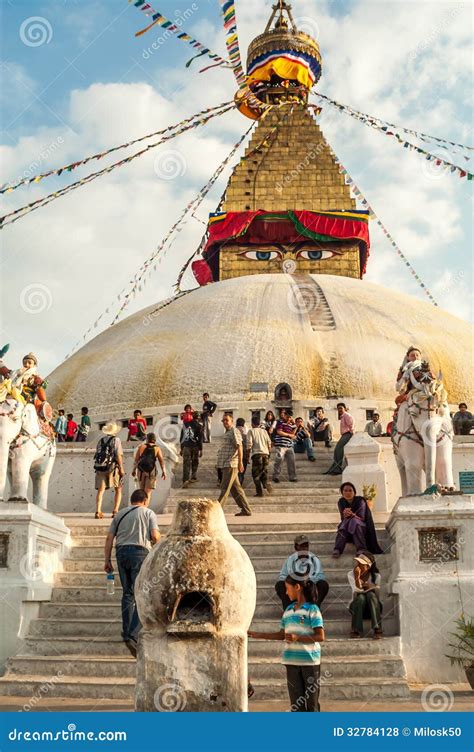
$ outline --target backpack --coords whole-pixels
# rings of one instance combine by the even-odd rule
[[[147,445],[138,462],[137,468],[141,471],[147,473],[151,473],[155,470],[156,464],[155,445],[148,446]]]
[[[116,464],[115,437],[112,436],[107,439],[101,438],[94,456],[94,470],[97,472],[111,472]]]

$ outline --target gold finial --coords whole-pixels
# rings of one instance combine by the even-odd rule
[[[266,27],[265,32],[269,32],[275,19],[274,29],[288,29],[288,21],[290,22],[292,30],[296,32],[296,27],[291,12],[291,5],[284,0],[279,0],[276,4],[272,6],[272,13]],[[285,17],[284,12],[286,12],[288,19]]]

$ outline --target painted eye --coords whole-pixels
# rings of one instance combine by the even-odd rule
[[[299,252],[297,257],[308,260],[322,260],[330,258],[336,254],[334,252],[326,250],[321,251],[319,250],[303,250]]]
[[[238,255],[241,255],[248,259],[267,262],[275,259],[280,257],[280,254],[276,251],[247,251]]]

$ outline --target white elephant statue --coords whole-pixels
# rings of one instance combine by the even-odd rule
[[[23,401],[12,396],[11,389],[11,383],[8,379],[0,382],[0,501],[4,501],[7,477],[8,465],[9,449],[12,442],[19,434],[22,426],[22,416],[25,405]]]
[[[48,486],[56,454],[56,444],[54,439],[44,434],[35,408],[33,404],[28,404],[23,407],[21,415],[21,424],[19,432],[10,444],[8,454],[8,476],[10,484],[10,501],[28,501],[28,484],[31,476],[33,488],[33,503],[46,510],[47,506]]]
[[[454,487],[452,466],[453,428],[447,401],[447,394],[440,375],[437,379],[432,375],[427,363],[423,363],[421,369],[415,369],[410,373],[411,388],[408,393],[407,400],[400,405],[398,414],[392,437],[397,464],[401,477],[402,495],[420,494],[437,484],[450,490]],[[423,472],[426,476],[423,484]]]

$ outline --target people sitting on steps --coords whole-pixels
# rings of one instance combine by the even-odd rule
[[[309,549],[310,544],[309,537],[305,534],[298,534],[294,540],[294,546],[295,552],[288,556],[281,569],[275,588],[277,594],[281,600],[283,611],[291,604],[286,590],[285,583],[288,574],[296,579],[308,578],[314,584],[317,596],[315,602],[320,607],[329,590],[329,585],[325,578],[323,568],[320,559],[313,553]]]
[[[306,427],[303,420],[301,417],[297,417],[295,422],[296,428],[296,433],[293,445],[294,451],[296,453],[306,453],[308,460],[314,463],[315,457],[313,447],[311,431],[309,424]]]
[[[153,490],[156,488],[157,480],[157,461],[161,469],[161,479],[166,481],[166,471],[164,459],[161,449],[156,444],[156,435],[151,432],[147,434],[145,443],[139,446],[135,454],[132,472],[132,477],[137,477],[140,489],[147,494],[148,505],[150,504]]]
[[[146,419],[144,418],[140,409],[136,409],[133,414],[133,418],[128,421],[128,429],[127,442],[143,441],[146,437],[147,425]]]
[[[116,515],[121,504],[123,480],[125,474],[123,460],[123,451],[121,441],[117,434],[122,428],[115,422],[107,422],[102,429],[103,436],[99,439],[94,457],[95,485],[97,491],[95,519],[103,519],[102,506],[104,491],[114,488],[114,505],[112,513],[112,518]]]
[[[383,434],[383,427],[380,421],[380,416],[378,412],[374,411],[371,420],[367,422],[364,431],[366,433],[373,438],[381,437]]]
[[[383,552],[378,543],[374,523],[370,509],[365,499],[357,494],[355,486],[350,482],[345,482],[340,486],[341,497],[338,502],[338,509],[341,520],[338,527],[332,557],[339,558],[344,551],[346,545],[349,541],[354,544],[357,552],[367,550],[374,554],[382,554]]]
[[[135,600],[135,582],[142,565],[152,546],[158,543],[160,539],[160,534],[156,514],[148,508],[148,494],[142,490],[136,490],[131,494],[130,505],[121,510],[111,523],[105,543],[105,556],[104,571],[109,574],[113,572],[112,551],[114,539],[116,559],[122,590],[121,610],[122,620],[122,639],[133,656],[137,656],[137,641],[141,626]]]
[[[326,447],[331,449],[332,443],[332,428],[322,406],[318,406],[315,410],[314,417],[310,419],[309,423],[312,429],[313,435],[313,440],[316,442],[320,442],[324,441]]]
[[[348,579],[352,593],[352,598],[349,608],[352,618],[350,637],[355,638],[363,637],[364,631],[363,619],[370,619],[373,632],[373,639],[381,639],[383,635],[382,626],[382,605],[380,597],[381,576],[376,564],[375,558],[370,551],[362,551],[354,558],[355,564],[354,568],[348,572]]]

